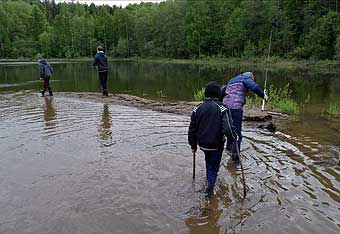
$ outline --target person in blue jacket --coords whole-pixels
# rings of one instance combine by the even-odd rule
[[[38,63],[40,79],[43,80],[43,89],[40,91],[43,98],[45,96],[45,92],[48,90],[50,96],[53,96],[53,94],[52,90],[50,86],[50,78],[53,72],[53,70],[51,66],[45,59],[41,58],[38,61]]]
[[[255,81],[254,76],[252,72],[246,72],[236,76],[229,80],[227,84],[221,89],[220,97],[220,101],[223,101],[223,104],[230,109],[233,125],[235,127],[238,139],[237,142],[232,138],[227,138],[227,150],[232,151],[232,160],[237,161],[239,160],[237,149],[237,145],[239,150],[240,149],[242,138],[242,129],[243,111],[243,107],[246,102],[246,93],[250,90],[266,101],[269,100],[267,96]]]
[[[99,79],[102,89],[102,97],[108,97],[107,83],[108,71],[108,59],[106,55],[102,46],[98,46],[97,48],[97,52],[95,56],[93,61],[93,65],[94,67],[97,66]]]
[[[194,154],[197,150],[197,145],[204,152],[206,164],[206,172],[208,184],[206,191],[207,198],[212,196],[219,169],[225,141],[224,136],[231,138],[234,130],[231,124],[231,121],[228,109],[220,102],[218,100],[220,93],[220,86],[215,82],[209,82],[205,89],[205,97],[204,102],[195,107],[191,116],[191,120],[188,132],[188,142]]]

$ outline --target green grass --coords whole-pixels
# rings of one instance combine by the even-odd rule
[[[267,94],[269,98],[268,103],[267,101],[265,105],[266,109],[273,109],[278,110],[285,113],[292,114],[298,114],[299,112],[299,107],[297,103],[292,98],[292,92],[289,88],[289,84],[288,83],[285,87],[281,88],[276,88],[275,89],[273,85],[270,85],[268,89]],[[252,96],[247,98],[247,104],[251,106],[257,105],[261,105],[262,101],[258,96]]]
[[[340,105],[333,103],[332,102],[326,110],[327,114],[331,117],[340,118]]]
[[[202,88],[198,90],[194,93],[194,100],[196,101],[200,101],[204,100],[205,94],[205,88]]]

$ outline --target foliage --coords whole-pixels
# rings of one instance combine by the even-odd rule
[[[68,3],[61,1],[57,4],[52,0],[0,0],[0,58],[15,58],[22,57],[35,58],[37,54],[41,53],[48,57],[60,58],[71,57],[92,57],[98,44],[103,45],[109,54],[124,57],[136,56],[151,57],[184,58],[218,57],[261,58],[267,53],[270,32],[273,31],[272,50],[272,55],[282,58],[313,59],[340,59],[340,13],[336,12],[334,1],[258,0],[232,0],[222,1],[200,0],[169,0],[159,3],[146,3],[130,5],[126,8]]]
[[[297,103],[292,99],[292,90],[289,89],[289,82],[285,87],[281,88],[276,88],[272,85],[269,86],[267,93],[269,98],[268,102],[266,102],[266,107],[270,109],[274,109],[279,110],[285,113],[295,114],[299,113],[299,107]],[[247,104],[250,105],[260,105],[262,101],[258,96],[252,96],[247,99]]]
[[[330,12],[318,20],[317,19],[316,25],[310,32],[307,36],[306,41],[306,46],[309,53],[312,58],[321,59],[333,59],[336,52],[335,47],[337,42],[337,38],[340,34],[340,13]]]
[[[336,52],[335,58],[340,61],[340,33],[337,37],[335,48],[335,54]]]
[[[326,111],[330,117],[340,118],[340,105],[335,103],[331,103],[327,109]]]
[[[194,100],[196,101],[200,101],[204,100],[205,94],[205,88],[204,88],[197,90],[194,94]]]

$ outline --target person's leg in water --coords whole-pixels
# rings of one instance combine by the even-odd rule
[[[108,72],[106,71],[104,72],[99,72],[99,76],[100,82],[102,89],[102,93],[103,97],[108,97],[107,84],[107,80]]]
[[[232,154],[232,160],[236,161],[240,160],[239,159],[238,151],[240,151],[241,144],[242,138],[242,126],[243,114],[243,110],[241,109],[231,109],[231,113],[234,127],[238,136],[238,141],[236,141],[233,139],[231,139],[232,144],[231,148]],[[237,149],[238,146],[238,150]]]
[[[46,77],[48,78],[45,78],[44,83],[45,81],[45,92],[47,88],[48,92],[49,90],[49,95],[52,96],[53,96],[53,94],[52,90],[50,86],[50,82],[48,81],[50,81],[50,77]]]
[[[48,90],[49,84],[49,77],[44,77],[43,80],[43,87],[41,91],[40,91],[43,98],[45,96],[45,92]]]
[[[206,194],[209,198],[213,195],[214,187],[216,182],[222,156],[223,150],[223,146],[221,149],[210,151],[204,151],[205,155],[206,167],[207,173],[207,177],[208,185],[206,190]]]

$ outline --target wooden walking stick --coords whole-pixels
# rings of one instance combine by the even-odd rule
[[[236,145],[237,153],[239,158],[239,162],[241,167],[242,180],[243,186],[243,199],[247,198],[246,197],[247,192],[246,191],[246,185],[245,180],[244,171],[241,159],[240,151],[239,148],[238,143],[236,140]]]
[[[193,151],[193,180],[195,180],[195,165],[196,151]]]

